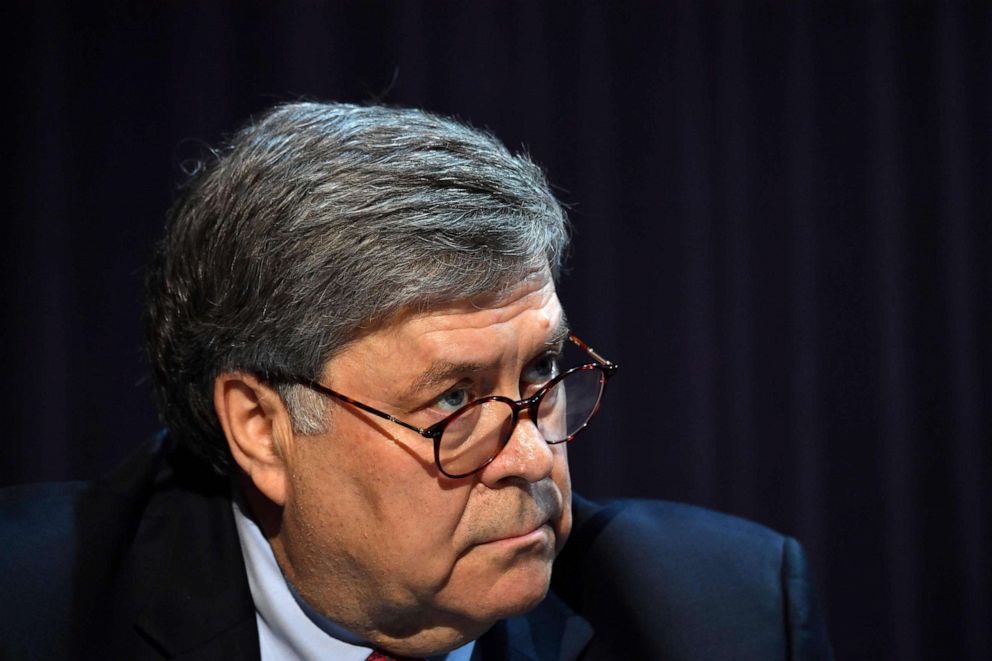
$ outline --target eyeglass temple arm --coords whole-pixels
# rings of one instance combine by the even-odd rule
[[[604,367],[608,369],[611,373],[616,370],[617,364],[603,357],[591,347],[575,335],[570,333],[569,339],[580,348],[586,352],[594,359]]]
[[[432,434],[424,429],[403,421],[383,411],[381,411],[333,390],[315,381],[303,378],[296,378],[295,381],[316,391],[327,396],[343,401],[366,412],[395,423],[416,432],[425,437],[429,438],[433,438]]]

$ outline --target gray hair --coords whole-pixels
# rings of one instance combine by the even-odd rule
[[[296,103],[277,106],[233,136],[229,145],[199,167],[170,213],[166,235],[156,251],[147,279],[145,325],[156,398],[163,424],[221,471],[232,469],[229,452],[213,407],[213,382],[219,374],[232,371],[297,375],[316,380],[329,358],[404,309],[427,309],[439,303],[504,292],[536,269],[548,268],[556,279],[568,241],[567,221],[541,170],[525,155],[513,155],[492,135],[420,110],[340,104]],[[298,433],[311,434],[324,430],[326,404],[304,387],[278,386]]]

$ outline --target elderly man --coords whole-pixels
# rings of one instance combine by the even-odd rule
[[[811,658],[830,655],[809,591],[801,552],[795,542],[752,524],[693,508],[659,503],[593,504],[571,494],[566,447],[592,421],[617,366],[586,344],[567,323],[554,287],[567,241],[566,221],[539,168],[484,133],[422,111],[303,102],[277,107],[244,129],[193,177],[176,208],[147,280],[147,340],[165,432],[116,473],[91,485],[35,487],[2,496],[5,604],[0,652],[28,657],[342,659],[411,657],[448,659]]]

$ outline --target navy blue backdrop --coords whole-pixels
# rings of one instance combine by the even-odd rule
[[[5,450],[0,456],[0,483],[95,476],[111,466],[156,428],[140,345],[141,272],[181,175],[181,163],[275,101],[304,97],[414,105],[460,117],[491,130],[544,165],[575,222],[575,248],[560,290],[574,328],[622,366],[602,418],[571,450],[575,487],[586,494],[660,497],[688,501],[749,517],[800,538],[811,556],[839,658],[989,658],[992,615],[989,350],[992,225],[992,11],[989,4],[673,2],[556,4],[479,0],[472,2],[233,3],[23,3],[7,9],[7,211],[1,220]]]

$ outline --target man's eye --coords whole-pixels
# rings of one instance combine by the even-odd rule
[[[558,355],[546,355],[536,361],[526,368],[522,376],[522,381],[528,384],[535,385],[542,385],[548,382],[558,374]]]
[[[469,403],[469,394],[467,388],[459,388],[449,391],[440,396],[435,402],[434,407],[442,411],[450,413],[455,411]]]

